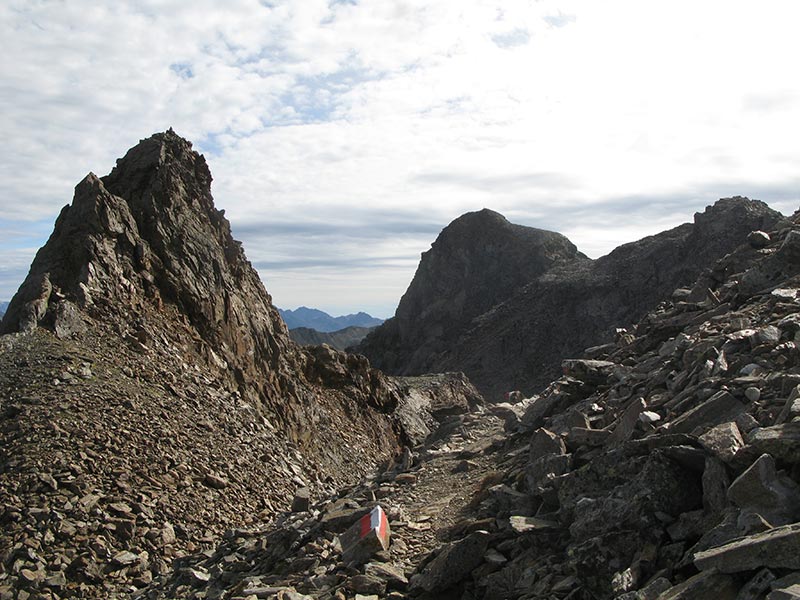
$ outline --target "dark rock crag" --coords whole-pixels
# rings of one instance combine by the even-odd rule
[[[371,361],[391,373],[414,374],[423,371],[463,371],[488,399],[499,400],[505,391],[519,389],[530,395],[558,375],[562,359],[579,353],[585,348],[612,342],[615,327],[629,327],[679,286],[689,285],[715,261],[731,251],[753,230],[770,229],[782,216],[761,202],[740,197],[723,199],[695,216],[694,222],[617,248],[608,255],[593,261],[574,253],[547,265],[534,254],[530,261],[540,268],[519,275],[516,280],[506,279],[516,267],[512,262],[500,261],[488,267],[475,263],[476,268],[485,269],[482,277],[469,281],[469,293],[451,273],[459,273],[465,268],[451,256],[461,256],[466,250],[442,250],[438,240],[424,258],[398,309],[398,314],[368,336],[359,348]],[[479,297],[487,289],[497,293],[485,295],[485,303],[471,303],[472,311],[460,318],[451,318],[444,306],[466,293]],[[518,245],[511,235],[506,242],[518,248],[520,263],[530,250]],[[445,335],[450,343],[445,349],[430,341]],[[469,247],[469,235],[452,242]],[[440,238],[453,239],[448,230],[459,221],[442,231]],[[505,280],[508,285],[494,286],[495,279]],[[446,281],[447,286],[436,287],[435,281]],[[477,219],[482,213],[464,216]]]
[[[148,321],[159,321],[166,313],[192,335],[192,359],[214,367],[229,389],[239,392],[245,400],[283,421],[294,440],[312,442],[313,423],[318,416],[319,398],[303,373],[326,384],[319,374],[331,370],[319,360],[339,360],[302,353],[290,340],[286,327],[254,269],[246,259],[240,243],[233,239],[224,211],[215,210],[210,190],[212,177],[203,157],[192,150],[190,144],[170,130],[142,141],[125,155],[108,176],[100,178],[90,173],[76,188],[73,203],[62,210],[49,241],[37,254],[29,274],[2,320],[2,332],[27,331],[41,324],[64,336],[83,327],[77,311],[127,321],[126,336],[148,336]],[[379,373],[359,364],[358,375],[347,384],[354,384],[365,403],[389,412],[393,407],[392,391]],[[389,427],[375,423],[391,439]]]
[[[429,251],[423,253],[417,272],[398,306],[395,316],[373,331],[358,348],[375,366],[391,374],[413,375],[439,371],[436,365],[458,343],[458,339],[474,319],[511,296],[516,290],[553,268],[564,264],[590,262],[567,238],[557,233],[513,224],[494,211],[485,209],[458,217],[439,234]]]

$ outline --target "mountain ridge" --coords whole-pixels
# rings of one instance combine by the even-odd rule
[[[459,251],[438,252],[438,238],[429,252],[438,254],[436,273],[426,275],[430,280],[449,281],[451,289],[435,300],[425,300],[437,294],[435,286],[424,285],[416,274],[398,308],[398,315],[372,331],[357,348],[377,366],[392,374],[411,375],[427,371],[462,370],[487,397],[498,399],[507,391],[519,389],[530,395],[558,375],[561,360],[590,346],[611,342],[613,327],[628,327],[677,287],[691,284],[701,273],[738,244],[752,230],[770,228],[783,217],[762,202],[737,197],[721,200],[695,216],[693,222],[623,245],[595,261],[582,255],[553,265],[510,288],[485,310],[475,312],[469,320],[452,319],[437,307],[463,292],[447,273],[460,268],[458,262],[450,260],[450,255]],[[511,265],[494,265],[502,278]],[[437,344],[446,329],[449,345]],[[488,274],[481,286],[491,286],[493,277]],[[423,257],[417,273],[428,271]],[[439,235],[449,237],[450,225]],[[470,238],[460,238],[458,243],[467,245]],[[435,330],[428,332],[425,323],[431,323]]]
[[[303,306],[293,310],[278,308],[279,313],[290,330],[302,327],[313,329],[319,332],[330,333],[350,327],[361,327],[370,328],[381,324],[384,320],[372,316],[362,311],[355,313],[334,317],[324,311]]]
[[[303,327],[299,327],[289,330],[290,337],[297,343],[301,345],[317,345],[326,344],[338,350],[345,351],[349,348],[356,346],[374,328],[368,327],[349,326],[349,327],[331,332],[321,332],[314,329]]]
[[[391,598],[503,600],[566,598],[577,600],[774,600],[798,597],[800,530],[800,317],[800,216],[799,212],[772,230],[752,232],[679,294],[666,299],[613,342],[563,361],[563,374],[535,395],[489,406],[491,414],[470,413],[453,420],[436,441],[414,450],[413,459],[343,492],[339,499],[361,515],[380,502],[388,512],[391,529],[390,553],[378,552],[346,565],[330,549],[330,514],[322,501],[306,513],[288,514],[265,530],[251,529],[228,536],[214,555],[196,554],[184,562],[208,577],[202,589],[216,595],[236,585],[253,592],[281,587],[315,599],[341,598],[340,590]],[[181,572],[173,572],[153,583],[148,598],[159,600],[192,595],[192,583]],[[253,568],[243,574],[228,564],[230,555],[243,557]],[[280,544],[294,531],[306,544],[299,548]],[[323,570],[338,577],[319,578]]]

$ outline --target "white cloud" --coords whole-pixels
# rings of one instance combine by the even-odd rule
[[[526,224],[560,229],[591,255],[688,219],[719,195],[758,192],[786,207],[800,202],[796,159],[800,148],[800,81],[793,74],[800,41],[795,31],[800,6],[790,0],[755,3],[711,1],[697,2],[472,0],[337,2],[322,0],[213,2],[141,1],[130,3],[12,0],[0,6],[4,60],[0,68],[0,127],[6,133],[0,159],[0,222],[53,219],[87,170],[103,175],[134,141],[172,126],[209,156],[217,203],[242,232],[248,257],[257,265],[278,305],[392,306],[405,288],[418,258],[442,227],[461,213],[488,206]],[[254,222],[304,225],[298,233],[272,228],[269,240],[245,226]],[[397,229],[393,213],[405,223],[424,222],[426,231]],[[370,238],[353,234],[353,226],[384,233]],[[310,235],[322,223],[340,235]],[[667,211],[663,202],[670,197],[678,204]],[[5,285],[0,298],[14,291]]]

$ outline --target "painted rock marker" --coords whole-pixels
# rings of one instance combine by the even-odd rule
[[[390,530],[388,520],[384,510],[378,504],[369,514],[365,515],[339,537],[342,548],[342,559],[346,562],[364,562],[376,553],[388,549],[390,541]]]

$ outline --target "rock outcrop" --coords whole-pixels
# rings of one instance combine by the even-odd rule
[[[28,331],[42,324],[63,338],[85,328],[80,313],[120,322],[122,342],[147,345],[147,340],[162,332],[180,331],[187,360],[213,368],[229,390],[237,392],[267,416],[279,420],[294,440],[320,445],[315,422],[324,418],[316,391],[302,374],[327,383],[319,374],[330,370],[325,361],[339,358],[312,356],[297,349],[260,279],[245,257],[240,243],[234,240],[223,211],[216,210],[210,193],[211,175],[204,158],[191,149],[191,144],[170,131],[139,142],[103,179],[90,174],[76,187],[73,203],[62,210],[49,241],[37,254],[29,274],[2,320],[2,332]],[[359,381],[349,380],[366,404],[390,413],[396,400],[381,375],[362,364],[357,365]],[[391,440],[390,427],[377,426]]]
[[[477,304],[466,319],[452,319],[441,309],[436,313],[435,326],[447,332],[449,346],[444,348],[421,342],[412,359],[404,349],[408,341],[437,336],[428,316],[429,308],[448,303],[463,292],[459,282],[445,273],[462,271],[464,267],[449,257],[458,251],[441,252],[435,243],[429,254],[437,259],[425,257],[395,316],[368,336],[358,350],[391,373],[413,374],[421,371],[463,370],[488,399],[499,400],[505,391],[518,389],[530,395],[558,375],[562,360],[588,347],[613,342],[614,327],[628,327],[678,287],[689,285],[717,260],[735,248],[752,230],[769,229],[782,217],[763,203],[739,197],[723,199],[695,216],[694,222],[620,247],[608,255],[594,261],[578,257],[552,263],[531,278],[522,273],[514,283],[496,288],[499,293],[483,304]],[[423,294],[419,288],[426,279],[419,274],[431,272],[425,262],[438,265],[437,278],[447,281],[446,292],[428,283]],[[486,272],[484,280],[470,285],[491,288],[496,272]],[[501,274],[512,265],[499,262],[495,267]],[[468,245],[468,238],[459,238],[461,244]],[[524,261],[524,249],[518,259]]]
[[[442,356],[451,352],[459,337],[469,326],[472,320],[506,299],[521,287],[556,266],[576,262],[589,262],[567,238],[557,233],[513,224],[494,211],[485,209],[458,217],[439,234],[429,251],[423,253],[417,272],[398,306],[395,316],[374,330],[358,348],[376,367],[393,374],[413,375],[442,371],[436,367]]]

